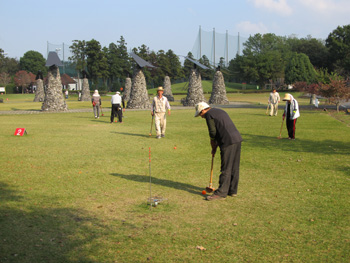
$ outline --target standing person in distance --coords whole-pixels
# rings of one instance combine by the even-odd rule
[[[279,93],[275,90],[277,89],[273,89],[273,90],[270,94],[268,102],[270,105],[270,116],[277,116],[278,110],[278,103],[280,102],[280,98]]]
[[[120,95],[120,93],[118,90],[115,95],[112,96],[111,102],[112,106],[111,112],[111,116],[110,119],[112,124],[114,120],[114,117],[118,116],[118,119],[119,123],[122,123],[122,112],[121,103],[124,110],[125,109],[125,105],[124,100]]]
[[[214,157],[218,146],[220,147],[221,163],[221,173],[219,179],[219,188],[214,191],[213,195],[207,197],[208,201],[225,199],[227,195],[232,196],[236,196],[238,191],[239,173],[242,137],[229,116],[225,111],[215,108],[211,108],[206,102],[201,102],[195,105],[196,112],[195,117],[200,116],[205,119],[208,127],[211,147],[211,153]]]
[[[93,109],[95,117],[96,119],[97,117],[98,120],[99,116],[100,105],[102,105],[101,100],[101,96],[99,94],[98,90],[95,90],[93,96],[92,94],[92,99]]]
[[[297,101],[292,95],[287,93],[283,99],[283,101],[286,101],[285,110],[284,109],[283,120],[286,116],[286,123],[289,139],[295,140],[295,136],[296,122],[298,117],[300,117],[299,106]]]
[[[170,115],[170,109],[171,111],[170,105],[167,98],[162,95],[164,91],[163,87],[158,87],[157,92],[158,95],[153,98],[151,115],[155,117],[155,121],[156,137],[158,139],[165,137],[166,125],[166,111],[168,111],[168,115]]]

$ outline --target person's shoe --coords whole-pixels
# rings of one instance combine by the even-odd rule
[[[163,134],[161,134],[161,137],[164,138],[166,136]]]
[[[228,194],[228,196],[233,197],[237,197],[237,194]]]
[[[206,200],[210,201],[221,200],[225,200],[225,197],[222,197],[218,195],[213,194],[215,195],[208,196],[207,195]]]
[[[162,137],[158,135],[157,134],[156,139],[160,139]]]

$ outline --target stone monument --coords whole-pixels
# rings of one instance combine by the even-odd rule
[[[128,76],[125,80],[124,98],[125,101],[129,101],[130,99],[130,95],[132,84],[131,78],[129,77]]]
[[[211,96],[209,100],[209,104],[229,104],[229,102],[226,96],[226,89],[223,75],[221,71],[220,72],[220,67],[218,67],[215,73],[213,81],[212,90]]]
[[[48,57],[46,64],[49,68],[48,73],[48,85],[45,91],[45,96],[44,101],[42,105],[42,111],[65,111],[68,109],[64,97],[62,90],[62,84],[60,75],[59,66],[63,65],[61,61],[60,61],[56,52],[49,52]]]
[[[185,106],[194,106],[198,103],[201,102],[206,101],[204,97],[202,86],[201,77],[200,73],[198,72],[196,68],[191,70],[191,73],[189,79],[189,84],[188,88],[187,97],[182,99],[181,101],[184,107]]]
[[[83,71],[82,74],[83,76],[82,91],[81,97],[81,101],[91,101],[91,96],[90,92],[88,79],[88,75],[86,71]]]
[[[36,102],[43,102],[45,97],[44,85],[43,80],[43,75],[41,71],[39,70],[36,76],[36,84],[35,97],[33,101]]]
[[[164,81],[163,88],[164,86],[164,92],[163,96],[167,97],[168,101],[174,101],[174,99],[171,88],[171,83],[170,78],[169,76],[165,76]]]
[[[150,109],[151,107],[147,90],[145,77],[143,73],[141,68],[138,67],[135,71],[132,81],[132,84],[130,94],[130,98],[127,104],[127,108],[130,109]]]

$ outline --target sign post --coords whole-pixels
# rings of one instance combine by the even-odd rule
[[[16,136],[23,136],[24,134],[28,134],[27,133],[25,128],[16,128],[16,130],[14,134]]]

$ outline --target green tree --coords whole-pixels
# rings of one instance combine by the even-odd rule
[[[37,74],[39,70],[45,75],[47,73],[47,69],[45,65],[46,61],[42,54],[36,51],[28,51],[20,58],[19,65],[21,70],[25,70],[26,71],[34,73],[32,74]]]
[[[350,74],[350,24],[342,27],[338,26],[333,32],[331,32],[326,40],[326,47],[328,47],[333,68],[331,68],[341,75],[345,76]]]
[[[132,75],[132,70],[130,58],[129,54],[127,50],[127,44],[123,36],[121,36],[119,41],[117,41],[118,45],[117,46],[117,53],[119,61],[119,64],[118,77],[121,78],[125,79],[124,78],[129,76]]]
[[[193,62],[192,62],[189,60],[185,59],[183,69],[183,71],[186,79],[187,78],[190,76],[191,71],[193,68],[194,67]],[[187,57],[191,59],[194,59],[194,57],[192,53],[190,52],[188,52]]]
[[[78,40],[74,40],[72,46],[71,44],[70,48],[72,55],[72,56],[68,58],[75,64],[75,68],[78,74],[78,78],[80,78],[80,72],[83,72],[81,71],[86,70],[87,63],[86,58],[86,43],[83,39],[83,41]]]
[[[169,62],[170,66],[169,78],[178,79],[185,77],[184,76],[182,69],[180,60],[178,56],[170,49],[166,52],[166,56]]]
[[[330,66],[329,59],[329,53],[328,49],[325,45],[324,41],[314,38],[310,37],[312,36],[308,36],[305,38],[298,39],[295,37],[289,37],[286,41],[286,42],[289,47],[293,52],[302,53],[306,54],[309,58],[312,65],[318,69],[323,68],[329,68]]]
[[[317,82],[317,77],[316,72],[311,63],[307,55],[306,55],[302,53],[293,53],[287,64],[285,72],[285,82],[288,84],[292,84],[296,82],[307,82],[308,84]]]
[[[108,62],[106,56],[106,49],[105,52],[101,50],[101,46],[99,42],[93,39],[91,40],[86,42],[87,69],[89,73],[92,80],[95,85],[98,85],[98,79],[100,78],[104,80],[105,84],[108,76]]]
[[[206,66],[210,69],[206,69],[198,68],[199,72],[200,71],[202,79],[205,80],[212,80],[213,78],[213,73],[214,73],[212,69],[211,70],[210,62],[206,55],[203,55],[199,60],[199,62],[205,66]]]
[[[284,63],[285,57],[287,57],[289,53],[288,48],[286,47],[284,38],[271,34],[260,35],[262,34],[257,34],[250,37],[244,44],[245,48],[244,48],[242,57],[237,57],[237,62],[231,64],[231,71],[233,68],[236,73],[232,72],[235,76],[238,73],[243,73],[243,78],[248,82],[255,82],[262,86],[266,83],[270,82],[270,83],[284,78]]]

